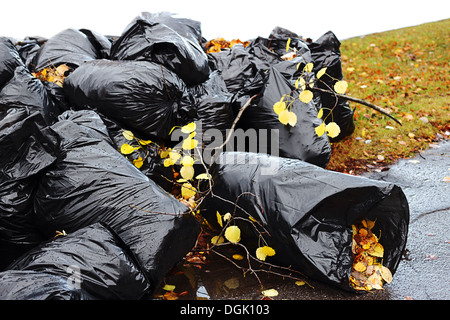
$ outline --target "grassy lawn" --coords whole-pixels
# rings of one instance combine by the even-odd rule
[[[349,39],[342,41],[341,49],[344,78],[349,84],[348,94],[367,101],[391,111],[391,114],[402,122],[401,126],[389,118],[365,106],[351,102],[350,107],[355,109],[355,119],[356,129],[352,136],[333,144],[333,153],[327,169],[355,174],[374,168],[381,168],[390,164],[401,158],[408,158],[427,148],[434,141],[439,138],[449,138],[450,126],[450,102],[449,98],[450,74],[449,61],[450,19]]]

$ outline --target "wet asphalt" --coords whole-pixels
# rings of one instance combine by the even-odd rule
[[[182,272],[167,278],[166,281],[177,285],[177,292],[186,290],[187,294],[179,298],[183,300],[258,300],[262,298],[260,281],[265,289],[276,289],[278,293],[274,300],[450,300],[450,180],[450,140],[432,144],[428,150],[410,159],[402,159],[388,169],[364,173],[365,177],[394,183],[401,187],[407,197],[410,209],[410,224],[405,252],[391,283],[385,284],[384,289],[361,294],[344,291],[316,281],[307,280],[307,284],[300,286],[296,285],[294,280],[268,274],[261,274],[259,281],[250,274],[245,275],[230,263],[222,258],[211,254],[208,259],[208,263],[199,268],[185,267],[180,266]]]

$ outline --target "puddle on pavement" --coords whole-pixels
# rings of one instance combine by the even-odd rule
[[[318,282],[306,278],[307,284],[300,286],[295,284],[296,280],[265,272],[259,272],[258,276],[263,288],[255,276],[249,273],[244,276],[243,271],[222,257],[212,253],[207,256],[205,263],[196,265],[181,263],[171,270],[155,293],[152,299],[166,299],[162,296],[168,292],[161,288],[166,284],[175,286],[173,298],[179,300],[259,300],[263,298],[262,290],[275,289],[280,294],[272,299],[279,300],[314,300],[318,299],[341,300],[382,300],[389,299],[389,290],[382,290],[365,294],[357,294],[349,292]],[[233,255],[230,250],[228,256]]]

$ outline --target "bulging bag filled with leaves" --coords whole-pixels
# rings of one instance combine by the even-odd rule
[[[0,254],[0,271],[21,254],[45,240],[34,225],[33,216],[33,197],[38,180],[37,175],[56,161],[57,138],[46,126],[41,115],[37,112],[31,115],[26,112],[10,112],[0,122]],[[1,125],[5,122],[5,128]]]
[[[56,231],[64,230],[70,233],[97,222],[104,222],[113,229],[136,256],[155,286],[162,278],[193,246],[199,231],[199,225],[187,207],[150,180],[114,147],[105,125],[97,113],[89,110],[65,112],[51,128],[61,141],[56,162],[42,173],[36,193],[34,204],[36,215],[36,222],[40,231],[48,237],[54,236]]]
[[[317,83],[318,88],[325,90],[332,89],[338,80],[343,80],[342,66],[341,62],[340,43],[336,36],[330,31],[320,37],[319,39],[308,45],[311,52],[312,59],[314,60],[314,67],[313,71],[317,74],[321,69],[326,68],[326,72]],[[348,101],[339,99],[332,93],[320,92],[321,101],[324,112],[323,118],[326,124],[333,121],[338,124],[341,129],[340,134],[336,137],[331,139],[331,141],[338,141],[352,134],[355,128],[353,120],[353,112],[349,106]]]
[[[187,19],[177,19],[167,14],[153,14],[144,12],[130,23],[120,37],[113,44],[111,50],[111,60],[129,60],[148,61],[158,63],[166,67],[177,74],[186,84],[191,85],[199,84],[203,82],[207,79],[210,72],[207,56],[198,40],[201,36],[200,27],[200,23]]]
[[[94,299],[109,300],[113,299],[134,300],[142,298],[150,288],[150,284],[138,263],[118,236],[104,224],[96,223],[73,232],[67,235],[62,235],[43,243],[25,254],[8,267],[9,273],[9,282],[2,283],[0,291],[0,298],[7,299]],[[30,272],[38,273],[36,278],[28,279],[31,283],[25,287],[20,280],[24,281],[25,272]],[[18,275],[14,288],[10,288],[11,275]],[[41,283],[46,278],[49,283]],[[39,281],[44,287],[39,286]]]
[[[33,67],[33,71],[39,71],[45,68],[51,67],[55,68],[62,64],[75,68],[88,61],[97,59],[108,58],[108,56],[105,56],[108,51],[110,44],[109,40],[101,35],[92,31],[86,30],[82,31],[70,28],[62,31],[50,38],[41,47],[34,57],[33,62],[29,65]]]
[[[409,209],[406,197],[400,187],[390,183],[330,171],[298,160],[253,153],[226,152],[221,154],[211,171],[214,183],[212,195],[204,200],[205,216],[211,224],[217,226],[217,210],[221,214],[228,212],[249,221],[236,220],[236,226],[241,229],[241,242],[251,247],[256,247],[263,243],[275,250],[268,260],[279,265],[290,266],[311,278],[334,285],[346,290],[354,290],[349,279],[353,273],[353,250],[357,253],[357,245],[352,245],[354,233],[353,229],[364,221],[372,221],[369,229],[383,248],[382,259],[383,266],[389,269],[393,275],[396,271],[406,244],[409,219]],[[365,247],[369,243],[359,236],[357,242]],[[379,246],[373,250],[381,253]]]
[[[83,64],[65,79],[64,89],[70,105],[76,109],[92,108],[102,115],[116,121],[124,128],[132,131],[145,139],[168,140],[170,131],[174,126],[183,125],[195,117],[195,110],[191,102],[184,82],[175,74],[161,65],[145,61],[119,61],[97,60]]]
[[[298,99],[298,93],[294,92],[294,88],[284,76],[275,68],[271,68],[262,90],[259,95],[244,112],[238,124],[239,127],[245,130],[272,130],[276,137],[266,138],[267,147],[266,145],[263,151],[257,151],[289,158],[299,159],[323,167],[327,165],[331,155],[331,148],[327,135],[318,136],[314,129],[323,122],[317,116],[317,112],[313,99],[306,104]],[[282,104],[285,106],[282,111],[273,106]],[[282,118],[282,112],[287,114],[287,119]],[[259,139],[263,139],[260,135]]]

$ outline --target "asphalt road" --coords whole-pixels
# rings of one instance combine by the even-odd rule
[[[405,255],[401,261],[392,281],[381,290],[359,294],[348,292],[313,281],[308,281],[309,285],[297,286],[293,280],[265,274],[259,278],[266,289],[276,289],[279,294],[272,299],[304,300],[450,300],[450,183],[446,177],[450,177],[450,140],[432,145],[430,149],[414,158],[401,160],[386,171],[365,173],[366,177],[392,182],[400,186],[407,197],[410,209],[410,223]],[[262,298],[260,284],[253,275],[243,276],[241,271],[219,257],[211,257],[203,269],[189,268],[166,280],[177,285],[177,292],[185,290],[189,293],[179,299],[199,300],[258,300]]]

